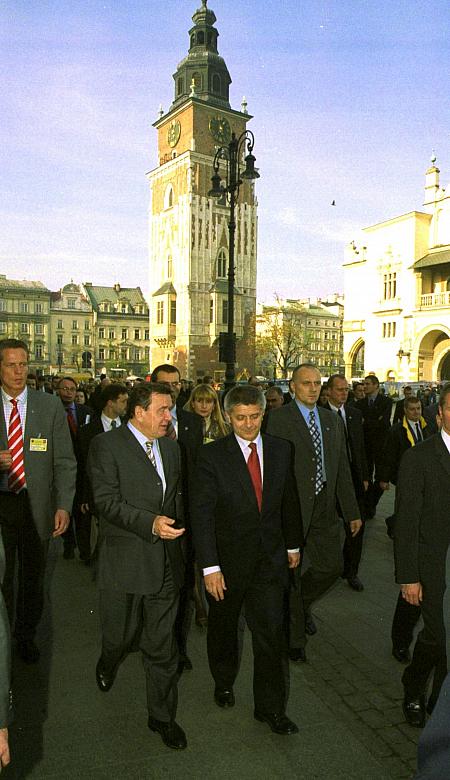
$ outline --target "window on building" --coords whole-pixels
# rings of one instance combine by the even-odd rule
[[[89,320],[85,320],[85,322],[84,326],[85,330],[90,330],[90,322]]]
[[[117,356],[117,354],[116,349],[113,348],[109,350],[109,356],[110,360],[116,360]]]
[[[136,340],[140,340],[140,329],[135,329],[134,332],[134,339]]]
[[[178,78],[177,87],[178,91],[178,95],[181,95],[183,92],[183,78]]]
[[[224,248],[221,248],[218,253],[217,258],[217,278],[227,278],[227,267],[228,265],[226,252]]]
[[[145,329],[144,334],[144,340],[148,341],[149,339],[149,329]]]
[[[43,311],[43,304],[40,302],[35,302],[35,313],[37,314],[41,314]]]
[[[221,80],[219,75],[218,74],[214,74],[212,80],[212,91],[217,94],[221,94]]]
[[[0,300],[0,311],[7,311],[7,303],[5,300],[1,299]]]
[[[23,334],[28,334],[29,332],[29,324],[27,323],[21,323],[20,326],[20,332]]]
[[[382,334],[383,338],[395,338],[396,334],[396,323],[395,321],[393,322],[384,322],[382,326]]]
[[[57,319],[57,329],[62,330],[63,328],[63,322],[60,318],[58,321]]]
[[[201,45],[204,44],[205,40],[205,36],[203,31],[199,31],[197,34],[197,43]]]
[[[78,320],[73,320],[72,323],[72,329],[74,330],[78,330]]]
[[[397,294],[396,286],[397,282],[396,277],[396,272],[392,272],[384,274],[383,279],[383,288],[384,300],[389,300],[395,298]]]
[[[128,307],[126,303],[122,303],[121,306],[121,313],[127,313],[128,311]]]
[[[115,338],[115,331],[112,329],[110,329],[109,332],[109,339],[114,340]]]
[[[0,322],[0,333],[2,334],[6,333],[6,322]]]
[[[71,340],[72,345],[77,345],[78,343],[78,335],[76,334],[72,334],[72,342]]]
[[[228,321],[228,299],[224,299],[222,302],[222,323],[227,325]]]
[[[128,349],[126,348],[122,348],[121,351],[121,360],[123,361],[127,361],[128,359]]]
[[[176,324],[176,320],[177,308],[176,300],[171,300],[170,303],[170,322],[171,326]]]
[[[164,302],[162,301],[158,301],[157,304],[157,312],[156,310],[157,318],[157,324],[160,325],[164,323]]]
[[[57,334],[57,343],[58,345],[62,345],[63,343],[63,335],[61,334]]]
[[[39,344],[35,346],[35,357],[41,359],[43,358],[43,346]]]
[[[170,255],[167,260],[167,277],[169,280],[172,279],[173,267],[172,257]]]
[[[135,349],[135,361],[139,362],[141,359],[141,353],[139,349]]]
[[[90,337],[89,335],[85,335],[84,338],[84,345],[86,346],[90,346]]]
[[[121,331],[121,336],[122,340],[126,340],[128,337],[128,332],[127,328],[122,328]]]
[[[195,72],[192,77],[194,83],[194,87],[197,92],[202,90],[202,74],[198,72]]]
[[[103,339],[104,337],[105,339],[105,331],[104,327],[100,327],[98,331],[98,337]]]
[[[100,347],[98,351],[98,357],[99,361],[104,361],[105,359],[105,351],[104,347]]]
[[[69,309],[75,309],[76,305],[76,299],[74,298],[68,298],[67,300],[67,304]]]
[[[20,313],[28,313],[29,309],[29,306],[27,302],[20,302],[20,304],[19,309]]]
[[[42,323],[35,323],[34,329],[35,331],[35,335],[43,335],[44,333],[44,327]]]
[[[211,325],[214,321],[214,300],[212,299],[210,299],[209,317],[209,321]]]

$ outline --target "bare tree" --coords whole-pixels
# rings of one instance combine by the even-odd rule
[[[270,364],[285,379],[290,371],[304,359],[303,354],[307,350],[310,339],[307,329],[307,313],[305,308],[298,304],[283,305],[276,295],[276,305],[264,307],[262,313],[257,316],[256,356],[257,364],[262,371]]]

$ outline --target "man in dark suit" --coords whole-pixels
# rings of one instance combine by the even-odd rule
[[[180,538],[184,532],[181,487],[181,465],[178,447],[164,435],[170,422],[171,394],[166,385],[141,383],[131,390],[128,407],[128,423],[94,438],[90,446],[87,467],[93,493],[95,514],[99,517],[102,538],[99,554],[100,613],[102,630],[102,652],[96,668],[97,684],[101,691],[107,692],[113,684],[119,665],[129,652],[139,646],[142,652],[147,686],[148,726],[158,732],[167,747],[182,749],[186,747],[186,737],[180,726],[176,723],[178,654],[173,630],[178,604],[178,592],[184,581],[184,558]]]
[[[404,415],[405,413],[404,408],[405,404],[405,400],[413,395],[413,392],[411,386],[404,386],[403,391],[404,397],[396,402],[394,413],[393,421],[393,425],[399,422],[403,422]]]
[[[344,426],[338,415],[327,409],[316,407],[321,387],[321,374],[313,364],[302,364],[294,370],[292,381],[295,391],[295,401],[271,412],[266,432],[292,442],[295,453],[295,475],[300,502],[306,547],[305,552],[310,565],[300,577],[296,570],[290,590],[290,658],[294,661],[305,661],[306,630],[314,634],[315,628],[309,618],[311,604],[326,592],[343,572],[343,566],[340,545],[340,526],[336,507],[338,501],[345,522],[349,524],[352,534],[357,534],[361,526],[360,514],[355,496],[347,453]]]
[[[49,538],[60,536],[67,528],[75,490],[76,464],[66,418],[60,400],[51,395],[34,391],[26,387],[28,363],[28,348],[25,343],[15,339],[0,340],[1,411],[0,418],[0,522],[6,558],[6,568],[2,589],[12,626],[14,622],[14,581],[17,553],[18,559],[18,592],[14,630],[19,654],[25,662],[34,663],[39,659],[39,651],[34,641],[35,632],[42,613],[43,603],[43,582]]]
[[[59,380],[57,392],[61,400],[66,413],[75,456],[78,462],[79,455],[78,448],[78,435],[81,428],[90,421],[92,413],[92,409],[84,404],[79,404],[75,402],[75,397],[77,389],[77,384],[73,377],[69,376],[65,376]],[[78,544],[80,559],[84,561],[89,559],[89,551],[83,547],[83,535],[81,539],[81,547],[78,542],[77,533],[78,526],[82,524],[83,518],[80,516],[78,495],[75,495],[74,504],[68,529],[63,535],[64,547],[64,551],[63,555],[65,559],[73,559],[75,556],[75,549]]]
[[[11,713],[10,680],[11,669],[10,668],[10,634],[8,617],[2,594],[0,590],[0,770],[10,762],[10,757],[8,737],[8,725],[10,721]],[[5,565],[5,555],[2,540],[0,535],[0,584],[3,580]]]
[[[369,477],[369,485],[366,494],[366,505],[365,518],[370,519],[375,516],[377,504],[383,492],[379,484],[378,471],[384,447],[385,440],[390,427],[390,422],[392,406],[391,398],[380,393],[379,380],[375,375],[367,375],[364,380],[364,386],[365,398],[357,402],[356,407],[362,412],[364,425],[364,438]]]
[[[340,416],[344,424],[344,430],[353,484],[361,516],[363,519],[365,492],[368,488],[368,471],[365,453],[362,415],[360,411],[347,403],[349,391],[349,387],[345,376],[337,374],[330,377],[327,383],[328,391],[328,403],[324,406]],[[358,571],[361,558],[364,529],[364,521],[357,535],[353,535],[348,524],[344,523],[346,537],[343,549],[344,567],[342,575],[352,589],[358,592],[362,591],[364,586],[358,576]]]
[[[441,431],[405,452],[401,460],[397,486],[394,543],[396,570],[396,580],[400,585],[402,594],[408,603],[421,607],[424,626],[417,639],[411,663],[405,670],[402,679],[404,690],[403,710],[408,723],[421,728],[425,722],[426,693],[429,677],[433,673],[433,683],[428,705],[429,712],[436,702],[443,681],[447,673],[446,636],[443,602],[446,585],[446,560],[450,539],[450,493],[448,486],[450,475],[450,384],[445,386],[440,395],[439,406],[442,425]]]
[[[77,503],[76,512],[76,531],[77,541],[80,552],[80,558],[88,565],[91,561],[91,530],[92,514],[91,507],[93,503],[89,479],[86,469],[88,454],[91,441],[96,435],[111,430],[120,426],[126,411],[128,398],[128,390],[123,384],[111,384],[105,386],[101,394],[101,414],[96,416],[79,430],[77,440],[77,484],[76,499]]]
[[[163,382],[169,385],[172,394],[173,404],[171,411],[171,423],[168,427],[166,435],[170,438],[177,441],[181,451],[183,481],[183,495],[185,511],[187,558],[185,585],[180,593],[179,608],[176,623],[175,630],[180,656],[180,664],[179,671],[192,670],[192,663],[187,654],[187,638],[192,620],[193,608],[194,568],[194,558],[188,513],[189,501],[189,491],[192,484],[192,477],[198,453],[203,444],[203,434],[202,421],[200,417],[183,409],[178,403],[181,387],[181,379],[179,370],[175,366],[168,364],[156,366],[151,375],[151,382]]]
[[[292,469],[292,454],[290,444],[259,433],[266,401],[259,387],[247,385],[231,389],[225,399],[225,408],[233,429],[233,433],[204,447],[199,456],[194,479],[195,489],[191,496],[191,520],[198,563],[202,569],[210,606],[208,621],[208,659],[215,686],[215,701],[220,708],[234,706],[233,685],[238,672],[238,622],[242,607],[252,635],[254,658],[254,693],[255,719],[268,723],[274,733],[291,734],[299,730],[285,714],[287,698],[287,645],[285,637],[285,596],[288,584],[288,567],[298,567],[302,538],[300,512]]]
[[[424,419],[421,415],[422,411],[421,401],[416,397],[409,395],[404,400],[404,418],[390,429],[387,436],[379,470],[380,487],[384,490],[389,490],[389,483],[397,485],[400,462],[405,452],[425,439],[430,435]],[[410,659],[409,648],[413,639],[414,629],[420,617],[421,611],[420,606],[408,603],[402,596],[400,591],[393,619],[391,632],[392,644],[392,655],[401,663],[408,663]],[[393,538],[395,531],[395,514],[385,519],[389,536]]]

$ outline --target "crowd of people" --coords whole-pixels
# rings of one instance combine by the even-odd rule
[[[307,637],[317,631],[311,607],[342,577],[356,593],[365,589],[359,574],[365,524],[374,518],[383,492],[396,485],[395,513],[385,522],[393,541],[399,595],[392,623],[392,654],[405,666],[403,711],[408,724],[421,728],[436,705],[447,671],[444,604],[450,511],[446,478],[450,473],[450,385],[442,386],[438,399],[431,393],[418,398],[407,386],[395,409],[373,374],[351,388],[343,374],[332,375],[324,385],[319,369],[308,362],[294,368],[287,393],[273,383],[263,389],[254,378],[224,393],[208,376],[195,385],[182,379],[176,365],[156,366],[148,381],[121,383],[103,377],[99,383],[79,386],[73,376],[56,376],[49,382],[28,374],[28,347],[21,341],[7,338],[0,342],[1,415],[0,420],[0,571],[3,595],[0,604],[0,763],[9,763],[7,731],[11,708],[9,689],[9,625],[15,640],[14,650],[25,663],[36,664],[41,654],[34,637],[43,611],[43,581],[50,538],[62,536],[64,559],[78,559],[94,568],[99,594],[102,645],[95,672],[98,690],[108,693],[127,654],[139,648],[144,661],[149,727],[172,749],[185,749],[188,738],[176,719],[179,674],[192,668],[188,644],[192,620],[207,628],[207,652],[216,706],[234,707],[244,624],[251,631],[254,662],[254,716],[277,734],[296,734],[299,727],[288,717],[289,663],[305,664]],[[424,623],[411,653],[415,627],[421,617]]]

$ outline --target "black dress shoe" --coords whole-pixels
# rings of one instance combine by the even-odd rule
[[[38,648],[33,640],[18,640],[17,645],[17,650],[20,657],[24,662],[29,664],[33,664],[38,662],[40,657],[40,652]]]
[[[312,617],[311,613],[307,613],[305,617],[305,630],[306,634],[311,636],[317,633],[317,627],[313,618]]]
[[[363,584],[357,576],[353,576],[355,577],[351,577],[347,578],[348,585],[354,590],[358,592],[360,592],[364,590],[364,586]]]
[[[302,663],[306,663],[306,653],[305,648],[293,648],[289,650],[289,659],[294,662]]]
[[[414,698],[405,695],[403,702],[403,711],[405,718],[409,725],[418,728],[424,728],[426,717],[425,696],[421,696]]]
[[[234,694],[232,689],[224,689],[216,688],[214,692],[214,700],[217,705],[222,708],[232,708],[235,704],[235,699]]]
[[[297,734],[299,730],[296,724],[289,719],[284,713],[262,713],[255,710],[254,715],[255,719],[261,722],[266,722],[274,733],[285,735]]]
[[[408,648],[400,648],[392,647],[392,653],[393,657],[398,661],[403,664],[408,664],[411,660],[411,656]]]
[[[117,672],[117,668],[111,669],[105,666],[101,658],[100,658],[97,664],[96,669],[96,679],[98,687],[102,692],[108,692],[112,686],[114,682]]]
[[[165,745],[170,748],[175,749],[186,749],[187,745],[186,735],[183,730],[175,721],[165,722],[149,717],[148,722],[148,727],[153,731],[159,733]]]

